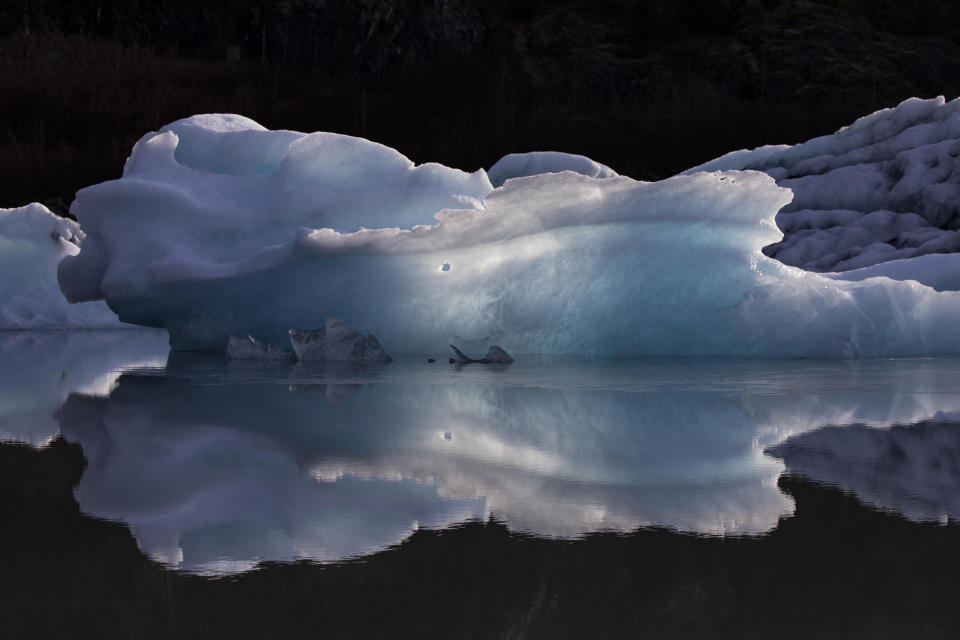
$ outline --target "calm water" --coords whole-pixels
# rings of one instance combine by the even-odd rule
[[[165,333],[133,332],[0,333],[0,429],[7,566],[2,578],[12,637],[185,637],[287,635],[294,637],[632,637],[646,633],[664,637],[950,636],[960,544],[960,359],[834,361],[721,359],[605,360],[529,357],[505,367],[450,365],[414,357],[375,369],[232,361],[193,354],[167,354]]]

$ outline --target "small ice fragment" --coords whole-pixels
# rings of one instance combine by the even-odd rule
[[[455,346],[451,344],[450,346],[457,358],[451,358],[449,363],[466,364],[472,363],[491,364],[508,364],[513,362],[513,358],[502,348],[495,345],[490,347],[486,355],[481,359],[473,359],[467,356]]]
[[[323,328],[312,330],[289,330],[290,338],[298,359],[302,361],[341,361],[361,364],[384,364],[392,362],[392,358],[385,352],[376,337],[371,334],[365,336],[338,318],[328,317]]]

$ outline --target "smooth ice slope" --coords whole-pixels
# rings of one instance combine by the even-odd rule
[[[749,151],[736,151],[686,172],[740,169],[761,170],[775,178],[778,185],[791,189],[796,197],[775,218],[786,237],[764,250],[784,263],[815,271],[846,271],[898,259],[960,251],[960,99],[946,103],[942,97],[929,100],[909,99],[892,109],[885,109],[862,118],[833,135],[824,136],[793,146],[768,146]],[[960,262],[951,262],[953,280],[960,280]],[[917,278],[934,275],[922,269]]]
[[[762,254],[761,248],[782,239],[773,218],[794,196],[760,171],[699,172],[651,184],[622,177],[595,178],[568,171],[515,178],[493,191],[484,173],[468,174],[435,165],[414,166],[396,152],[367,141],[335,135],[270,132],[239,116],[204,116],[181,121],[142,139],[135,147],[122,178],[80,191],[72,209],[89,235],[81,254],[61,263],[60,282],[71,300],[104,297],[125,321],[169,328],[174,349],[224,349],[229,335],[250,335],[264,342],[281,344],[289,328],[318,326],[334,315],[365,333],[375,333],[389,354],[443,352],[448,342],[474,352],[496,343],[512,353],[572,353],[638,355],[721,355],[868,356],[959,352],[960,338],[953,329],[960,310],[960,295],[884,278],[844,283],[789,267]],[[872,138],[845,136],[853,155]],[[896,111],[909,116],[913,102]],[[883,114],[859,122],[885,121]],[[919,101],[927,112],[939,108]]]
[[[508,154],[496,162],[488,171],[489,179],[494,187],[501,187],[508,179],[551,173],[569,171],[590,177],[599,178],[618,177],[617,173],[609,167],[584,156],[551,151]]]
[[[56,279],[57,266],[62,258],[78,254],[84,235],[77,223],[56,216],[41,204],[35,203],[23,207],[12,209],[0,209],[0,330],[23,329],[111,328],[122,325],[102,301],[70,306],[61,292]]]

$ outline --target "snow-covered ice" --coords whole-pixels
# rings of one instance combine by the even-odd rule
[[[84,235],[76,222],[58,217],[40,203],[33,204],[13,209],[0,209],[0,330],[33,329],[117,328],[123,326],[102,300],[70,306],[60,290],[57,280],[57,265],[63,257],[77,254]]]
[[[106,299],[124,321],[169,328],[173,348],[224,350],[229,336],[249,335],[265,343],[283,344],[289,328],[321,326],[327,316],[338,316],[365,333],[375,333],[389,353],[434,353],[450,342],[475,351],[495,342],[513,353],[565,353],[635,355],[734,355],[871,356],[960,352],[960,337],[951,330],[960,310],[960,293],[937,291],[912,280],[953,282],[930,274],[926,261],[905,268],[910,278],[839,279],[792,268],[761,253],[783,238],[774,217],[865,233],[892,228],[917,239],[938,224],[949,224],[953,140],[960,135],[959,103],[914,100],[862,119],[836,135],[789,148],[777,147],[729,155],[695,172],[655,183],[638,182],[577,156],[544,153],[509,156],[495,166],[496,190],[482,170],[469,174],[437,165],[417,166],[395,151],[368,141],[339,135],[268,131],[242,116],[194,116],[144,136],[134,148],[122,178],[80,190],[72,208],[88,235],[81,252],[61,262],[59,280],[70,300]],[[765,168],[766,173],[724,169],[728,166]],[[885,251],[872,245],[858,255],[879,255]]]
[[[785,263],[815,271],[846,271],[889,261],[960,250],[960,99],[947,103],[942,97],[928,100],[908,99],[895,108],[874,112],[832,135],[819,137],[794,146],[767,146],[752,150],[735,151],[685,172],[743,169],[763,171],[775,178],[778,185],[792,189],[795,199],[780,211],[776,219],[786,238],[768,247],[765,252]],[[954,273],[960,272],[960,263],[950,264]]]

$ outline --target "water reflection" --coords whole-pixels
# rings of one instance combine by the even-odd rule
[[[168,341],[166,330],[114,330],[110,331],[48,331],[44,332],[0,331],[0,441],[9,440],[43,446],[60,432],[56,411],[71,392],[97,395],[107,395],[121,372],[125,367],[163,366],[167,359]]]
[[[946,522],[960,520],[960,424],[953,415],[948,422],[941,420],[881,429],[860,425],[842,427],[830,426],[793,437],[770,449],[769,453],[783,460],[789,472],[823,484],[835,485],[852,492],[865,502],[880,508],[897,512],[913,520]]]
[[[212,358],[176,356],[165,369],[145,369],[125,374],[108,397],[70,396],[60,414],[64,437],[81,444],[89,465],[74,493],[83,512],[128,523],[143,551],[172,567],[214,573],[242,570],[260,561],[304,558],[328,561],[364,554],[399,542],[419,527],[438,527],[494,516],[516,531],[566,537],[599,530],[629,531],[647,524],[706,534],[754,534],[768,531],[793,510],[792,500],[775,487],[783,464],[763,451],[789,437],[828,425],[859,424],[887,427],[960,411],[960,363],[954,360],[884,361],[853,363],[789,361],[663,360],[625,362],[535,359],[504,368],[468,367],[460,369],[403,360],[383,369],[345,370],[282,364],[229,363]]]

